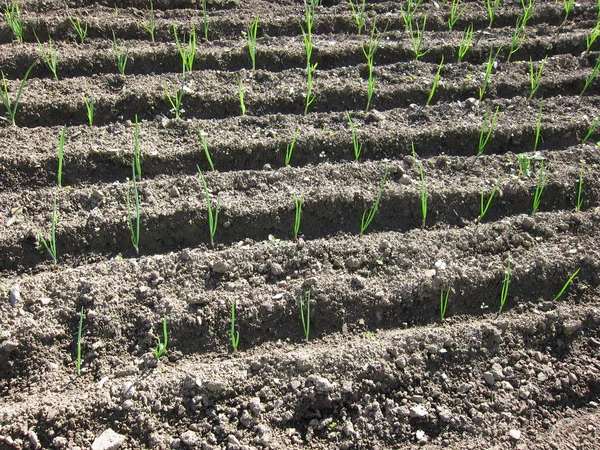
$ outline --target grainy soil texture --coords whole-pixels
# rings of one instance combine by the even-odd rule
[[[412,0],[322,1],[184,0],[78,1],[14,0],[3,5],[0,26],[0,169],[0,448],[5,449],[455,449],[600,449],[600,127],[600,5],[594,0]]]

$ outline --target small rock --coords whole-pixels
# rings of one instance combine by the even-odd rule
[[[583,328],[583,324],[581,321],[577,320],[569,320],[564,323],[563,328],[565,335],[570,336],[571,336],[577,333]]]
[[[51,299],[47,297],[43,297],[39,299],[39,301],[42,306],[46,306],[51,303]]]
[[[428,441],[428,437],[427,436],[423,430],[417,430],[415,435],[418,442],[421,443],[425,443]]]
[[[4,340],[0,345],[0,352],[4,352],[7,353],[11,352],[16,349],[19,345],[19,342],[14,340]]]
[[[230,270],[229,266],[223,261],[219,260],[214,263],[212,267],[213,271],[220,274],[224,274],[228,272]]]
[[[435,277],[436,273],[437,273],[435,269],[428,269],[424,271],[424,276],[428,278],[432,278]]]
[[[521,436],[521,431],[516,429],[510,429],[509,431],[509,435],[511,439],[516,440],[520,440]]]
[[[537,375],[537,379],[539,382],[543,382],[547,380],[548,378],[547,374],[543,372],[539,372]]]
[[[405,357],[404,358],[403,356],[396,359],[395,362],[396,367],[400,369],[404,369],[407,365],[407,361]]]
[[[198,440],[196,432],[189,430],[181,434],[180,439],[182,443],[188,446],[194,446],[197,444]]]
[[[442,260],[437,260],[435,264],[435,268],[439,270],[443,270],[447,267],[446,263]]]
[[[215,393],[219,393],[225,391],[226,387],[226,383],[222,381],[218,380],[213,380],[209,381],[205,381],[202,386],[210,392]]]
[[[136,392],[135,385],[133,382],[129,381],[124,383],[122,390],[122,396],[124,399],[128,399],[132,398],[135,394]]]
[[[335,385],[325,378],[317,375],[311,375],[306,379],[314,385],[316,391],[321,392],[333,392],[335,389]]]
[[[484,379],[486,383],[490,386],[494,386],[496,380],[493,373],[488,371],[483,374]]]
[[[399,180],[399,183],[402,185],[407,185],[411,184],[412,181],[409,175],[405,173],[406,174],[402,174]]]
[[[255,415],[259,415],[262,411],[263,410],[260,399],[259,397],[254,397],[249,400],[248,407],[253,414]]]
[[[531,217],[527,216],[523,218],[522,224],[523,228],[528,230],[532,229],[535,225],[535,220]]]
[[[441,408],[438,413],[439,417],[442,422],[448,423],[451,421],[452,417],[451,411],[445,408]]]
[[[275,276],[280,276],[284,273],[284,269],[283,268],[280,264],[276,263],[271,263],[270,270],[272,275]]]
[[[91,195],[91,198],[94,202],[99,203],[103,202],[105,198],[104,194],[102,191],[98,190],[94,190]]]
[[[21,299],[20,288],[18,284],[14,284],[9,290],[9,301],[12,306],[17,306],[15,305],[21,301]]]
[[[180,197],[180,193],[177,187],[174,186],[169,189],[169,196],[172,198],[176,198]]]
[[[29,440],[33,448],[33,449],[37,449],[41,448],[41,445],[38,438],[36,433],[33,430],[29,430],[27,434]]]
[[[356,289],[364,289],[366,285],[366,280],[365,278],[358,275],[356,275],[352,277],[351,282],[351,286]]]
[[[427,409],[422,405],[419,405],[409,408],[409,413],[410,417],[417,418],[423,418],[427,417],[428,413]]]
[[[113,429],[107,428],[101,435],[96,438],[92,444],[91,449],[94,450],[117,450],[121,446],[125,439],[125,436],[119,434],[112,430]]]
[[[519,389],[519,397],[524,400],[527,400],[530,396],[531,394],[529,389],[525,386],[521,386]]]
[[[424,396],[422,395],[413,395],[412,397],[412,401],[416,403],[422,403],[424,400]]]
[[[361,266],[361,262],[358,258],[354,257],[349,257],[345,260],[345,264],[348,269],[357,269]]]

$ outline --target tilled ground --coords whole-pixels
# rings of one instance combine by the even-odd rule
[[[507,59],[515,23],[522,12],[521,1],[502,1],[491,28],[484,2],[470,2],[452,31],[448,30],[449,3],[427,1],[415,12],[420,24],[427,14],[423,57],[416,61],[401,13],[407,2],[369,1],[366,6],[366,30],[359,36],[347,1],[326,1],[315,9],[314,102],[305,113],[306,65],[301,29],[305,19],[302,2],[208,1],[208,41],[204,39],[201,1],[156,1],[156,43],[140,25],[149,20],[148,2],[48,2],[37,0],[19,4],[25,24],[24,43],[16,43],[7,23],[0,24],[0,62],[12,97],[29,65],[37,63],[23,91],[14,126],[0,127],[0,281],[0,448],[38,449],[251,448],[379,449],[396,448],[599,448],[600,338],[600,155],[597,132],[588,133],[599,114],[600,84],[594,79],[583,91],[599,56],[597,42],[586,53],[586,43],[599,15],[595,2],[577,2],[565,22],[562,2],[537,1],[519,50]],[[199,37],[193,71],[186,74],[181,118],[176,120],[163,90],[181,87],[181,60],[173,38],[173,24],[181,34],[195,26]],[[131,188],[136,114],[141,155],[139,254],[132,247],[126,194]],[[376,86],[370,109],[365,111],[368,72],[361,46],[367,44],[373,22],[383,37],[375,55]],[[59,52],[57,81],[43,64],[33,30]],[[197,169],[203,170],[210,200],[220,206],[214,246],[210,245],[207,204]],[[258,13],[257,69],[252,71],[244,32]],[[58,261],[55,265],[39,239],[50,236],[54,200],[57,212],[56,239]],[[113,31],[129,55],[125,76],[118,73],[112,41]],[[474,43],[462,62],[456,58],[463,29],[473,23]],[[375,204],[383,177],[387,177],[371,227],[360,235],[361,215]],[[62,125],[66,126],[62,188],[57,187],[57,148]],[[497,108],[497,121],[483,154],[477,156],[484,116],[489,124]],[[68,19],[69,14],[89,24],[88,38],[80,45]],[[299,302],[310,292],[310,334],[305,340]],[[539,89],[530,99],[530,59],[536,71],[546,56]],[[364,149],[356,162],[346,110],[351,116]],[[165,319],[168,331],[167,352],[157,361],[154,353]],[[499,50],[483,99],[479,99],[488,57]],[[235,301],[239,349],[231,349],[231,306]],[[295,196],[304,201],[298,239],[294,239]],[[82,307],[81,376],[77,376],[77,337]],[[425,107],[442,55],[444,60],[436,93]],[[94,122],[90,127],[83,97],[95,99]],[[449,292],[446,319],[440,320],[440,292]],[[198,131],[202,130],[215,170],[211,172]],[[241,114],[237,80],[244,86],[246,114]],[[289,167],[285,165],[286,148],[298,132]],[[538,211],[532,212],[534,196],[543,187]],[[427,215],[423,224],[423,191],[427,193]],[[104,441],[111,429],[118,447]],[[479,215],[492,194],[486,216]],[[509,288],[500,313],[503,287]]]

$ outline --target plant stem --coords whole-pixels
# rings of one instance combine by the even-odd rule
[[[58,159],[57,182],[58,187],[62,189],[62,184],[63,162],[63,154],[64,140],[67,127],[68,126],[64,125],[61,131],[59,138]]]

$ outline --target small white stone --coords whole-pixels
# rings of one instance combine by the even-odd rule
[[[520,440],[521,436],[521,431],[516,429],[510,429],[509,434],[510,438],[516,440]]]
[[[109,428],[96,438],[92,444],[91,449],[94,450],[117,450],[121,446],[125,439],[125,436],[118,434]]]

